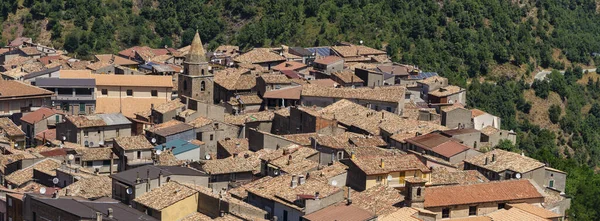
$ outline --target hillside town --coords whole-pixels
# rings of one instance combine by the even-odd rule
[[[283,45],[276,48],[254,48],[244,52],[234,45],[222,45],[208,52],[197,32],[190,46],[180,48],[136,46],[113,54],[96,54],[93,60],[83,60],[68,56],[66,52],[36,43],[28,37],[15,38],[0,51],[0,220],[17,221],[52,220],[156,220],[179,221],[218,220],[330,221],[455,220],[465,221],[566,220],[571,198],[565,194],[567,174],[527,155],[496,148],[507,143],[516,144],[516,132],[502,129],[500,117],[468,106],[466,89],[449,83],[447,78],[412,65],[392,62],[386,52],[357,43],[341,42],[335,45],[307,48]]]

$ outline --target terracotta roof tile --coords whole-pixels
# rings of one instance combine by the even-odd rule
[[[486,135],[489,136],[496,133],[500,131],[500,129],[498,129],[492,126],[487,126],[481,129],[481,133]]]
[[[345,70],[332,73],[332,76],[334,76],[338,78],[344,83],[363,83],[364,81],[357,76],[355,75],[354,71],[353,71],[346,69]]]
[[[416,82],[424,84],[429,85],[443,82],[447,82],[447,79],[443,77],[439,76],[435,75],[437,76],[434,76],[420,80],[419,80]]]
[[[76,151],[78,155],[81,155],[81,160],[84,161],[110,160],[111,158],[111,153],[113,159],[118,159],[117,155],[113,153],[112,148],[83,148],[81,149],[77,149]]]
[[[488,182],[490,181],[487,178],[477,171],[475,170],[466,170],[450,171],[443,167],[436,167],[432,169],[431,178],[431,185],[437,186],[438,185],[452,185],[461,184],[459,185],[470,184]]]
[[[286,75],[282,74],[264,74],[259,77],[266,83],[269,84],[290,84],[291,82],[289,78]]]
[[[32,124],[48,118],[55,114],[59,114],[62,113],[58,110],[42,107],[35,111],[25,114],[21,119],[21,121],[28,122],[26,123]]]
[[[429,91],[429,93],[427,94],[437,97],[444,97],[448,96],[465,91],[465,89],[452,85],[448,85],[450,86],[443,87],[433,91]]]
[[[478,109],[473,109],[471,110],[472,114],[472,118],[474,118],[480,116],[484,114],[488,114],[486,112]]]
[[[258,95],[254,94],[246,94],[244,95],[239,95],[235,97],[231,97],[229,102],[228,100],[228,103],[231,105],[238,105],[241,103],[247,105],[255,105],[262,104],[262,100],[263,101]]]
[[[335,204],[329,206],[310,214],[303,216],[306,219],[312,221],[328,221],[335,220],[358,221],[362,221],[371,220],[375,218],[375,214],[361,208],[353,205],[341,204]]]
[[[177,98],[177,99],[160,104],[159,105],[154,107],[154,110],[158,112],[163,114],[176,109],[185,107],[185,104],[181,103],[180,99]]]
[[[276,71],[293,70],[299,70],[307,67],[308,66],[300,62],[292,61],[287,61],[273,67],[271,68]]]
[[[70,192],[69,196],[76,196],[85,198],[90,199],[96,199],[104,197],[112,197],[112,179],[107,176],[93,176],[89,177],[83,178],[71,184],[67,187],[60,190],[58,195],[65,196],[68,188]]]
[[[372,136],[370,137],[354,137],[350,138],[350,140],[355,146],[362,147],[382,147],[387,146],[387,143],[380,137],[376,136]]]
[[[66,115],[65,118],[79,128],[96,127],[101,126],[105,126],[107,125],[105,121],[103,119],[96,115],[85,116],[79,115]]]
[[[12,173],[5,178],[7,182],[15,185],[20,186],[32,180],[33,178],[34,170],[36,170],[47,174],[51,176],[56,176],[56,169],[60,167],[61,163],[60,161],[51,158],[47,158],[32,165],[28,167],[19,170]]]
[[[0,118],[0,132],[4,132],[5,133],[9,136],[24,136],[25,134],[21,129],[20,127],[19,127],[11,120],[7,118]]]
[[[545,164],[538,161],[534,159],[515,153],[503,150],[498,149],[494,149],[494,150],[463,160],[467,163],[471,164],[496,172],[501,172],[507,170],[509,170],[520,173],[524,173],[545,166]],[[486,163],[486,159],[488,159],[487,165]]]
[[[404,207],[399,209],[394,212],[382,217],[378,217],[377,221],[395,221],[399,220],[406,221],[423,221],[420,219],[415,217],[415,215],[418,215],[419,210],[409,207]]]
[[[238,56],[234,58],[234,62],[235,61],[239,63],[245,63],[254,64],[271,62],[284,61],[286,60],[286,58],[274,52],[267,48],[257,48]]]
[[[13,98],[14,97],[19,97],[40,96],[49,97],[54,94],[53,92],[18,81],[6,80],[0,80],[0,100]]]
[[[402,202],[404,201],[404,196],[397,190],[391,187],[382,185],[376,185],[364,191],[352,193],[353,204],[359,207],[369,211],[379,216],[385,216],[397,211],[398,208],[402,206]]]
[[[333,88],[323,87],[312,85],[304,85],[302,92],[302,96],[313,97],[329,97],[343,99],[357,99],[377,101],[390,102],[399,103],[404,101],[404,95],[406,88],[402,86],[390,86],[370,88],[366,87],[356,88]]]
[[[414,155],[409,154],[407,155],[385,156],[369,156],[355,157],[355,159],[351,159],[352,162],[368,175],[381,174],[386,174],[392,172],[404,171],[413,170],[419,170],[423,172],[430,172],[429,168],[425,165]],[[384,162],[384,166],[382,168],[381,164],[382,160]]]
[[[256,86],[256,76],[253,74],[251,74],[249,69],[241,68],[226,68],[228,69],[219,70],[214,72],[214,79],[215,83],[228,90],[250,90]]]
[[[425,189],[425,208],[459,205],[475,204],[480,203],[510,201],[517,200],[534,199],[538,198],[542,200],[544,196],[538,192],[537,188],[528,180],[509,180],[507,181],[493,182],[463,185],[429,187]]]
[[[451,157],[463,152],[469,150],[470,148],[462,144],[455,141],[447,141],[431,149],[434,152],[443,156],[447,157]]]
[[[337,56],[328,56],[318,59],[317,58],[314,62],[319,64],[328,65],[339,61],[343,59],[342,58]]]
[[[224,174],[246,172],[250,172],[254,170],[254,166],[247,158],[241,157],[230,157],[222,159],[205,160],[200,162],[200,169],[212,175],[219,174]]]
[[[562,215],[552,212],[541,207],[536,206],[526,203],[520,203],[516,204],[508,204],[509,207],[516,208],[520,210],[524,211],[542,218],[549,219],[557,218],[561,218],[563,216]]]
[[[295,86],[291,87],[287,87],[279,89],[268,91],[265,92],[263,96],[264,98],[277,99],[286,99],[299,100],[302,92],[302,86]]]
[[[231,138],[226,138],[226,139],[218,141],[218,145],[219,145],[225,149],[228,153],[232,155],[241,153],[241,152],[249,150],[249,146],[248,139],[244,138],[237,138],[229,139]]]
[[[237,115],[231,115],[229,114],[225,115],[225,120],[224,118],[225,123],[236,125],[242,125],[246,123],[246,122],[267,121],[272,121],[274,117],[274,113],[271,111],[260,111],[262,112],[250,113],[243,114]]]
[[[172,205],[197,193],[197,191],[184,185],[174,181],[172,181],[160,186],[162,187],[155,188],[134,199],[135,202],[150,208],[160,211]]]
[[[387,52],[383,51],[372,48],[362,45],[348,45],[346,46],[333,46],[332,49],[345,58],[348,57],[353,57],[371,55],[385,55],[386,53]]]
[[[104,62],[113,64],[118,65],[135,65],[140,64],[137,62],[120,56],[116,56],[111,54],[99,54],[94,56],[101,62]]]
[[[487,217],[491,218],[491,220],[496,221],[512,221],[516,220],[523,221],[546,221],[549,219],[542,218],[519,209],[511,209],[507,210],[503,209],[484,215]]]
[[[211,119],[200,116],[195,119],[187,123],[188,124],[195,128],[199,128],[210,124],[214,121]],[[170,122],[170,124],[174,124],[176,122]]]
[[[148,149],[152,149],[154,148],[152,144],[142,135],[137,136],[121,137],[114,138],[116,144],[125,150],[133,150]]]

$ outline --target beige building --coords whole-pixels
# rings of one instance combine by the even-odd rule
[[[119,171],[127,170],[133,168],[154,163],[152,157],[154,148],[152,144],[142,135],[137,136],[122,136],[114,138],[114,143],[113,147],[114,151],[118,156],[120,160]]]
[[[135,118],[135,113],[149,110],[153,105],[156,106],[170,101],[172,97],[173,82],[171,76],[135,75],[94,74],[87,70],[77,70],[73,71],[65,70],[61,70],[60,74],[60,78],[91,78],[95,79],[96,83],[93,96],[96,101],[95,113],[121,113],[127,117],[131,118]]]
[[[0,117],[5,116],[10,116],[16,113],[24,113],[32,111],[32,108],[44,106],[49,106],[51,102],[51,98],[54,94],[53,92],[18,81],[0,80]]]
[[[476,216],[482,216],[505,208],[507,204],[516,203],[525,203],[538,206],[542,206],[544,199],[544,195],[537,189],[540,187],[530,180],[525,179],[518,180],[460,185],[429,187],[425,187],[421,184],[415,183],[414,188],[407,188],[407,191],[411,190],[412,192],[406,192],[408,206],[423,208],[436,214],[436,219],[461,218]]]
[[[25,142],[26,134],[16,125],[9,119],[7,118],[0,118],[0,141],[5,141],[2,143],[6,143],[11,148],[20,149],[25,148]]]
[[[65,121],[57,124],[56,132],[57,140],[70,142],[80,144],[78,145],[89,147],[110,146],[114,138],[124,136],[131,136],[131,123],[124,115],[117,113],[115,114],[100,114],[84,116],[70,115],[65,116]]]
[[[406,87],[400,86],[387,86],[371,88],[366,87],[360,88],[332,88],[313,85],[304,85],[301,94],[301,103],[305,106],[310,106],[325,107],[343,99],[347,99],[360,105],[376,111],[385,110],[389,112],[401,115],[403,113]]]
[[[187,103],[189,98],[205,103],[213,103],[214,99],[214,76],[209,67],[206,57],[206,53],[202,45],[199,33],[196,33],[194,38],[191,44],[190,49],[183,64],[184,68],[183,73],[178,76],[178,95],[182,102]]]
[[[409,177],[418,177],[430,182],[431,178],[430,174],[431,172],[429,168],[424,164],[414,155],[409,154],[407,155],[355,155],[347,160],[342,160],[342,162],[348,166],[348,186],[358,190],[363,190],[368,189],[377,185],[384,185],[396,188],[401,188],[405,187],[405,179]]]

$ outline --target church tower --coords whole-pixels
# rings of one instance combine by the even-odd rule
[[[184,70],[183,74],[180,74],[178,78],[178,95],[180,99],[186,103],[189,98],[196,100],[203,103],[213,103],[214,75],[209,70],[209,66],[206,58],[206,54],[204,49],[198,32],[196,32],[188,53],[184,62]]]

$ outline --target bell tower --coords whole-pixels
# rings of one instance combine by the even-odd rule
[[[191,98],[200,102],[207,103],[212,103],[213,101],[214,75],[209,70],[209,66],[206,58],[206,54],[204,49],[198,32],[197,31],[192,42],[190,48],[183,65],[184,69],[183,73],[178,76],[178,95],[181,100],[187,103],[187,100]]]
[[[427,181],[419,177],[408,177],[406,178],[405,179],[405,200],[406,206],[411,207],[420,208],[424,208],[425,194],[425,184]]]

